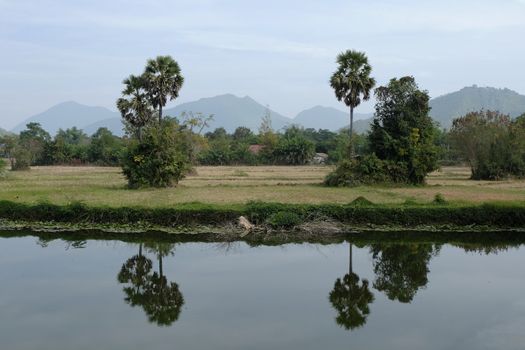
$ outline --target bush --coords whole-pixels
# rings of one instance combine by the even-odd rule
[[[0,178],[4,176],[5,175],[6,167],[7,164],[5,160],[1,158],[0,159]]]
[[[178,124],[172,120],[166,119],[158,126],[152,126],[146,130],[141,141],[133,140],[128,146],[122,160],[122,170],[128,181],[129,188],[137,188],[146,186],[157,187],[167,187],[175,185],[184,177],[191,167],[184,142],[186,138],[182,137],[182,133]]]
[[[302,220],[300,216],[294,212],[288,211],[280,211],[273,214],[268,218],[268,223],[274,228],[291,228],[300,224]]]
[[[433,203],[436,204],[444,205],[448,203],[445,199],[443,195],[441,193],[437,193],[434,198]]]
[[[375,154],[370,154],[360,159],[344,160],[337,166],[335,170],[327,175],[324,182],[326,186],[357,186],[365,184],[384,183],[392,180],[397,177],[389,176],[388,168],[387,164],[376,157]]]
[[[12,165],[12,170],[15,171],[29,170],[30,169],[31,159],[31,152],[28,150],[19,146],[13,151],[12,156],[15,159]]]

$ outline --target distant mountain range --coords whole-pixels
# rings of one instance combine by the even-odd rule
[[[444,127],[450,127],[452,120],[468,112],[483,109],[497,110],[515,117],[525,112],[525,97],[511,90],[472,86],[464,88],[458,91],[432,99],[429,104],[432,108],[430,115]],[[230,94],[226,94],[181,104],[165,110],[165,115],[180,116],[182,112],[200,112],[206,115],[213,114],[214,118],[207,130],[212,130],[218,127],[223,127],[231,133],[237,126],[245,126],[255,131],[260,127],[261,119],[265,114],[267,107],[248,96],[240,97]],[[24,129],[26,124],[30,122],[38,122],[48,131],[54,135],[59,128],[65,129],[75,126],[82,129],[88,134],[92,134],[100,127],[106,127],[119,136],[123,134],[123,128],[119,114],[106,108],[87,106],[71,101],[58,104],[43,112],[29,118],[15,127],[12,131],[17,133]],[[349,120],[348,113],[335,108],[318,106],[300,112],[293,120],[270,109],[273,129],[278,130],[289,125],[298,125],[308,128],[337,130],[348,126]],[[355,113],[354,127],[357,132],[364,132],[368,130],[373,114],[363,114]]]
[[[4,136],[5,135],[10,133],[4,129],[0,128],[0,136]]]
[[[466,87],[456,92],[451,93],[435,98],[430,101],[431,110],[430,114],[442,127],[449,128],[453,119],[464,115],[469,112],[475,111],[479,111],[480,109],[496,111],[509,115],[513,118],[525,113],[525,96],[509,89],[499,89],[488,87],[479,87],[475,85],[470,87]]]

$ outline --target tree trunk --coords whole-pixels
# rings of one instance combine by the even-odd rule
[[[159,272],[161,279],[163,275],[162,257],[162,254],[159,254]]]
[[[161,123],[162,119],[162,105],[163,104],[159,103],[159,124]]]
[[[349,147],[350,159],[352,159],[354,154],[353,139],[353,113],[354,107],[352,106],[350,106],[350,120],[349,137],[350,143]]]
[[[351,275],[353,273],[352,256],[352,245],[350,242],[349,249],[349,274]]]

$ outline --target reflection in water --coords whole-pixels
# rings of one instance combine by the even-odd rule
[[[343,279],[338,278],[335,283],[333,288],[329,295],[329,299],[333,307],[337,312],[336,323],[348,330],[351,330],[362,326],[366,323],[367,317],[370,313],[369,304],[373,302],[374,296],[369,289],[369,282],[364,278],[360,284],[360,278],[357,274],[353,273],[352,254],[352,244],[349,245],[349,273],[344,276]]]
[[[155,323],[160,326],[169,326],[175,322],[179,317],[184,300],[183,296],[179,289],[178,284],[174,282],[169,282],[163,273],[163,257],[173,254],[174,245],[165,243],[145,244],[146,250],[157,255],[159,271],[151,273],[153,262],[142,253],[142,244],[139,245],[139,254],[133,256],[124,263],[117,277],[118,281],[123,284],[128,284],[122,289],[126,295],[125,301],[132,306],[141,306],[148,317],[150,322]]]
[[[376,278],[372,286],[379,291],[384,292],[390,300],[397,300],[403,303],[410,303],[413,299],[419,289],[425,287],[428,282],[427,274],[429,273],[428,264],[431,258],[439,253],[440,247],[429,244],[372,244],[370,249],[373,260],[373,267]]]

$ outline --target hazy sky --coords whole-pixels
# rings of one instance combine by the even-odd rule
[[[393,77],[414,75],[422,88],[427,89],[433,97],[470,85],[507,87],[525,94],[525,0],[401,0],[397,1],[377,0],[366,1],[338,0],[265,1],[233,0],[228,1],[190,0],[155,1],[113,0],[0,0],[0,126],[10,128],[27,117],[60,102],[74,100],[83,104],[104,106],[114,109],[114,101],[120,95],[122,79],[132,73],[141,73],[146,59],[161,54],[171,54],[180,64],[186,80],[177,103],[227,93],[251,97],[290,117],[302,110],[317,104],[344,108],[333,95],[327,80],[335,68],[335,57],[339,51],[351,48],[365,51],[368,55],[377,81],[381,85]],[[374,104],[368,103],[358,108],[357,112],[370,112]]]

